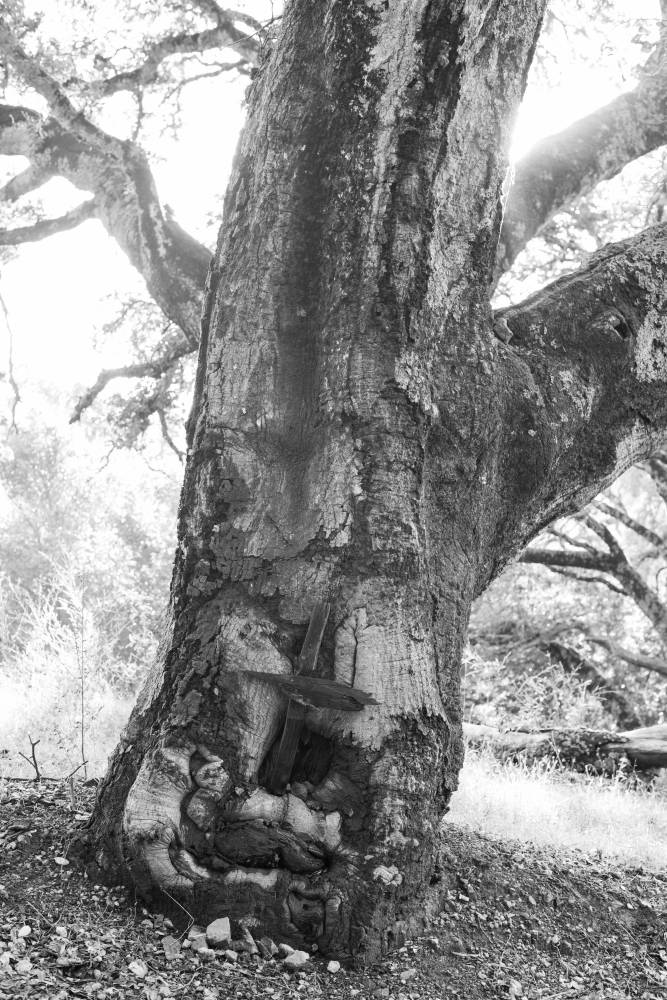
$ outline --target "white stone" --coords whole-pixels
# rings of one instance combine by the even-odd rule
[[[293,970],[299,969],[306,965],[310,960],[310,956],[307,952],[299,950],[294,950],[283,959],[283,966],[288,969]]]
[[[333,974],[339,973],[341,967],[340,963],[334,960],[330,960],[327,966],[327,971]]]
[[[229,918],[225,917],[220,917],[210,923],[206,928],[206,937],[208,942],[211,947],[222,947],[228,944],[232,940],[231,929]]]
[[[206,934],[202,933],[197,936],[191,939],[191,944],[190,944],[192,951],[198,953],[203,950],[208,948],[207,939]]]

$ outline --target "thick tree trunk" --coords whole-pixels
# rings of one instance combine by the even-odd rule
[[[290,5],[281,43],[255,88],[227,199],[224,222],[209,288],[172,594],[174,621],[162,677],[135,713],[101,794],[95,821],[100,868],[131,876],[144,895],[170,893],[200,919],[222,915],[250,919],[294,940],[317,940],[326,951],[380,954],[414,910],[431,871],[439,823],[457,779],[462,750],[458,697],[458,665],[478,570],[480,522],[473,440],[496,419],[493,406],[470,404],[489,379],[483,368],[493,349],[487,296],[500,218],[499,199],[508,129],[521,92],[541,15],[541,2],[485,13],[482,3],[311,3]],[[355,713],[308,706],[288,792],[266,792],[267,757],[281,736],[287,704],[277,688],[248,671],[290,675],[317,600],[332,603],[317,671],[370,694],[378,703]],[[490,37],[511,40],[500,67]],[[454,383],[448,376],[452,366],[466,374]],[[435,332],[447,345],[438,357]]]
[[[538,301],[508,315],[520,352],[496,339],[489,305],[507,142],[543,14],[542,0],[489,5],[481,0],[367,0],[363,2],[292,0],[285,15],[282,38],[254,86],[209,281],[172,592],[173,619],[163,657],[134,714],[102,788],[91,827],[97,869],[132,881],[146,898],[175,901],[200,920],[227,914],[296,941],[317,941],[323,951],[375,957],[398,940],[419,911],[432,869],[439,828],[462,761],[458,668],[472,598],[544,521],[585,498],[647,447],[664,403],[645,408],[646,431],[635,433],[636,413],[624,405],[636,381],[627,350],[580,361],[607,333],[599,325],[581,342],[567,382],[553,384],[532,337]],[[621,248],[589,266],[598,292],[576,304],[570,287],[548,298],[559,331],[597,314],[620,270],[637,325],[662,286],[662,271],[636,288],[620,265],[644,266],[644,253]],[[613,381],[615,408],[609,412],[605,390],[584,412],[579,381]],[[583,429],[594,423],[597,451],[583,462]],[[318,657],[311,653],[326,618]],[[295,748],[288,788],[282,780]],[[563,432],[562,412],[569,406],[571,421]],[[545,306],[539,330],[551,327]]]
[[[572,770],[594,772],[610,776],[620,769],[632,769],[643,772],[651,772],[667,766],[667,724],[640,728],[619,733],[582,729],[557,729],[534,731],[501,731],[488,726],[464,724],[465,738],[472,744],[489,746],[497,757],[503,759],[556,760]]]

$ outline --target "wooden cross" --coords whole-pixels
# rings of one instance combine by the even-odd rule
[[[296,673],[288,676],[261,671],[245,671],[243,676],[251,676],[278,687],[288,698],[287,711],[279,746],[270,765],[266,788],[275,794],[281,794],[290,779],[306,714],[308,707],[327,708],[340,711],[360,711],[368,704],[377,704],[376,700],[366,693],[343,683],[316,675],[317,660],[330,609],[329,602],[317,602],[313,610],[304,642],[296,663]]]

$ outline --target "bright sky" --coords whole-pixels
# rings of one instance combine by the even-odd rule
[[[125,259],[97,222],[87,222],[77,230],[22,249],[16,260],[1,268],[0,290],[8,308],[15,335],[15,370],[19,382],[43,382],[71,391],[75,383],[83,385],[93,381],[100,368],[127,361],[122,345],[107,344],[98,352],[93,348],[95,334],[117,309],[109,293],[130,294],[142,285]],[[202,82],[191,85],[185,96],[182,134],[178,142],[163,142],[155,172],[161,196],[173,209],[180,224],[201,237],[206,214],[216,206],[230,168],[238,131],[243,119],[241,104],[244,85]],[[553,61],[548,72],[549,84],[534,79],[529,87],[516,127],[513,155],[520,156],[537,138],[565,127],[570,122],[635,85],[631,69],[645,58],[629,41],[629,26],[620,26],[611,39],[595,36],[595,25],[587,25],[588,36],[558,29],[552,33]],[[65,182],[53,181],[43,190],[46,211],[54,215],[71,205],[71,190]],[[632,0],[632,18],[656,22],[659,11],[658,0]],[[0,371],[6,367],[7,338],[0,322]],[[627,15],[627,0],[617,0],[617,9]],[[10,158],[0,158],[0,171]],[[211,107],[217,110],[212,122]]]

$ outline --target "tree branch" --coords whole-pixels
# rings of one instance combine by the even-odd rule
[[[585,633],[588,641],[605,649],[613,656],[615,656],[631,664],[656,673],[667,678],[667,661],[660,659],[646,656],[642,654],[632,653],[612,640],[603,636],[591,634],[586,631]]]
[[[166,37],[146,47],[143,62],[132,69],[121,71],[105,79],[90,82],[77,78],[71,78],[67,83],[84,89],[88,97],[106,97],[121,91],[136,92],[158,81],[161,67],[165,60],[176,55],[189,55],[222,48],[229,48],[238,53],[241,59],[229,66],[245,73],[258,62],[260,51],[260,39],[255,35],[247,34],[236,27],[235,21],[242,20],[249,24],[253,31],[261,31],[261,24],[241,14],[232,17],[230,13],[218,9],[218,22],[215,27],[198,32],[180,34]]]
[[[667,417],[667,223],[663,223],[619,244],[612,244],[595,253],[583,268],[552,283],[521,303],[496,314],[495,322],[503,321],[511,336],[509,344],[493,337],[498,367],[498,383],[504,396],[499,418],[505,459],[503,463],[503,502],[498,504],[495,543],[516,554],[542,529],[556,518],[584,506],[626,468],[649,455],[663,442]]]
[[[21,185],[16,177],[14,187],[0,193],[9,200],[55,175],[63,176],[81,190],[93,192],[97,216],[144,279],[152,297],[168,318],[183,331],[193,350],[198,344],[203,291],[211,253],[163,212],[148,161],[139,147],[130,141],[121,141],[97,128],[76,111],[55,82],[37,68],[36,72],[59,110],[60,120],[44,118],[29,109],[0,104],[0,153],[27,156],[31,163]],[[23,59],[27,82],[31,81],[30,68]]]
[[[597,500],[594,505],[597,509],[618,521],[631,530],[636,534],[650,542],[656,548],[660,549],[665,545],[665,540],[659,535],[648,528],[614,505],[604,500]]]
[[[191,353],[190,344],[185,343],[158,359],[115,368],[105,369],[99,374],[95,382],[80,398],[74,408],[69,422],[74,423],[79,421],[84,411],[89,408],[106,386],[113,380],[120,378],[148,378],[157,379],[163,376],[181,358]]]
[[[595,555],[587,552],[545,549],[546,548],[528,548],[519,557],[519,562],[544,565],[550,567],[576,568],[599,572],[613,572],[614,562],[609,555],[602,553]]]
[[[584,572],[578,573],[572,569],[559,568],[551,565],[549,569],[553,572],[569,579],[590,584],[597,584],[605,587],[611,591],[622,596],[627,596],[626,591],[619,585],[614,583],[609,579],[602,576],[594,575],[586,576]]]
[[[35,242],[61,232],[75,228],[85,221],[96,216],[96,204],[95,199],[90,199],[64,215],[57,218],[40,220],[32,225],[4,230],[0,230],[0,246],[14,246],[28,242]]]
[[[602,181],[618,174],[629,162],[667,143],[667,42],[664,29],[660,41],[643,70],[641,81],[635,90],[619,97],[555,135],[548,136],[535,145],[517,165],[504,216],[497,256],[497,275],[507,271],[523,248],[556,213],[566,208],[572,199],[586,194]]]

